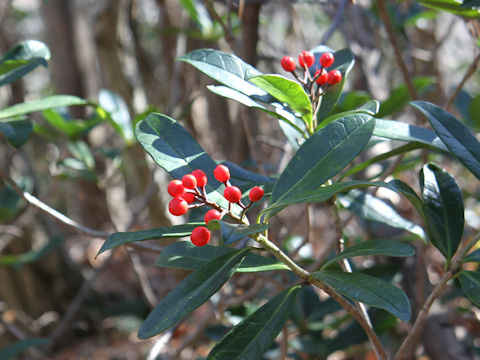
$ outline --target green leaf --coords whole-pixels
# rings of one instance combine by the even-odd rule
[[[106,89],[101,89],[99,93],[99,104],[103,109],[109,113],[110,118],[112,125],[117,132],[123,137],[127,144],[132,144],[135,139],[130,115],[128,107],[123,98],[116,93]]]
[[[333,121],[346,116],[355,114],[360,113],[364,113],[370,115],[375,116],[378,111],[379,107],[379,102],[375,100],[372,100],[367,102],[359,107],[355,109],[343,112],[333,114],[324,119],[320,125],[319,125],[318,129],[324,126]]]
[[[188,132],[173,119],[167,116],[156,113],[151,113],[137,124],[135,133],[138,141],[157,164],[165,170],[175,179],[180,179],[185,175],[196,169],[201,169],[206,173],[208,180],[206,190],[209,200],[214,202],[226,209],[229,204],[223,196],[224,185],[218,182],[213,175],[213,171],[217,165]],[[236,214],[240,214],[242,210],[239,205],[233,204],[232,209]]]
[[[424,101],[415,101],[411,104],[423,113],[426,117],[434,130],[439,137],[445,144],[454,156],[469,170],[480,180],[480,144],[472,133],[460,121],[437,105]]]
[[[232,276],[250,249],[247,248],[223,255],[215,259],[190,275],[177,285],[173,290],[169,292],[153,310],[142,325],[138,333],[139,339],[147,339],[169,328],[179,322],[194,310],[204,303],[221,288],[226,281]]]
[[[353,190],[346,194],[339,195],[338,199],[343,206],[353,213],[362,218],[383,223],[393,227],[405,230],[420,237],[421,239],[425,239],[425,233],[421,227],[404,218],[395,211],[392,207],[382,200],[370,194],[357,190]]]
[[[17,104],[7,108],[2,109],[0,112],[0,119],[4,119],[39,111],[61,107],[79,105],[85,105],[89,103],[87,101],[78,97],[69,95],[54,95],[41,99],[23,103]]]
[[[341,271],[329,270],[322,270],[324,271],[314,272],[313,275],[333,288],[343,295],[353,300],[361,302],[365,304],[383,309],[389,312],[393,315],[404,321],[409,321],[411,316],[410,304],[408,298],[401,289],[389,283],[375,277],[356,272],[352,273],[346,273]]]
[[[281,175],[272,193],[269,205],[287,201],[293,201],[299,193],[317,189],[352,161],[360,152],[368,142],[373,132],[374,122],[368,114],[356,114],[347,116],[330,124],[313,134],[299,149]]]
[[[456,183],[454,178],[445,171],[432,164],[426,164],[420,173],[420,183],[421,191],[424,203],[426,224],[430,241],[446,258],[449,261],[459,246],[463,234],[464,222],[464,209],[462,192]]]
[[[437,10],[444,11],[460,16],[470,18],[480,18],[480,13],[478,9],[469,7],[463,7],[461,2],[454,0],[419,0],[419,3],[427,7]]]
[[[321,269],[325,269],[330,265],[340,260],[358,256],[365,256],[380,255],[396,257],[403,257],[412,256],[415,254],[415,250],[410,245],[400,242],[386,239],[384,240],[368,240],[352,246],[346,249],[323,265]]]
[[[259,71],[236,56],[234,55],[211,49],[197,49],[178,58],[178,60],[186,62],[220,83],[232,88],[248,96],[255,95],[260,97],[268,94],[247,80],[247,79],[253,76],[262,75]]]
[[[0,359],[4,360],[8,360],[17,358],[21,353],[31,347],[42,345],[46,345],[50,343],[50,340],[45,338],[26,338],[0,350]]]
[[[480,249],[478,249],[468,254],[462,259],[462,263],[473,262],[480,262]]]
[[[406,85],[404,84],[400,86],[391,90],[389,98],[384,101],[380,106],[380,110],[377,115],[380,118],[396,113],[402,110],[408,103],[411,99],[410,94]],[[412,82],[415,88],[420,95],[424,93],[434,82],[434,77],[415,77]]]
[[[0,131],[10,143],[13,146],[18,149],[27,142],[33,130],[33,126],[30,120],[15,120],[0,122]]]
[[[438,136],[431,130],[407,124],[399,121],[376,119],[376,123],[373,135],[390,139],[409,142],[417,142],[422,143],[434,148],[445,151],[449,150]]]
[[[47,62],[50,58],[50,51],[44,43],[36,40],[28,40],[19,43],[8,51],[4,55],[0,60],[0,86],[11,83],[27,74],[40,65],[47,66]]]
[[[294,306],[296,294],[300,286],[294,286],[283,291],[267,303],[261,307],[237,325],[212,349],[207,358],[207,360],[261,359],[263,354],[268,350],[275,339],[284,326]]]
[[[54,128],[58,131],[66,135],[69,139],[73,140],[83,135],[87,132],[92,128],[101,123],[102,119],[97,116],[92,117],[86,120],[77,120],[69,118],[68,114],[64,114],[58,111],[50,109],[51,110],[44,110],[42,113],[48,123]],[[51,136],[51,133],[47,130],[47,135],[40,131],[40,135],[47,136]],[[38,123],[37,126],[34,130],[38,134]]]
[[[29,251],[20,255],[6,255],[0,256],[0,266],[4,266],[15,265],[15,266],[29,263],[34,262],[43,257],[63,241],[63,238],[59,237],[54,237],[43,246],[41,248]]]
[[[480,273],[478,272],[464,270],[459,273],[459,279],[462,289],[466,295],[475,305],[480,306]]]
[[[297,82],[280,75],[260,75],[247,79],[262,89],[282,103],[286,103],[295,112],[299,114],[295,116],[301,117],[307,125],[311,126],[312,120],[312,104],[308,96],[302,86]]]
[[[242,239],[248,236],[259,233],[263,232],[269,228],[269,224],[265,223],[247,225],[239,224],[233,224],[222,221],[217,220],[213,220],[208,223],[208,228],[211,230],[221,230],[223,240],[225,244],[229,244]]]
[[[105,251],[124,244],[132,242],[150,240],[150,239],[175,238],[189,236],[195,227],[203,225],[205,223],[188,223],[186,224],[176,225],[152,229],[130,232],[119,232],[111,234],[105,241],[98,253],[97,256]]]
[[[238,187],[244,192],[245,192],[255,186],[262,186],[266,192],[273,187],[276,182],[276,179],[268,176],[261,175],[245,169],[231,162],[225,161],[221,163],[228,167],[231,175],[230,182],[234,185]]]
[[[225,254],[234,252],[237,250],[229,247],[222,247],[207,245],[200,247],[195,246],[189,241],[178,241],[167,246],[156,261],[155,265],[164,267],[177,268],[196,271],[211,261]],[[281,270],[290,270],[286,265],[272,258],[267,257],[252,253],[248,253],[236,271],[239,272],[255,272]]]

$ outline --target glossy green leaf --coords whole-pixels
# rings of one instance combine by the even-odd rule
[[[164,267],[177,268],[196,271],[211,261],[225,254],[237,251],[232,248],[207,245],[200,247],[195,246],[189,241],[178,241],[167,246],[156,261],[155,265]],[[255,272],[281,270],[290,270],[286,265],[272,258],[267,257],[252,253],[248,253],[236,271],[239,272]]]
[[[0,350],[0,359],[5,360],[16,359],[23,352],[29,348],[36,346],[45,345],[50,344],[50,340],[46,338],[25,338],[25,339],[18,341],[12,345],[11,345]]]
[[[415,252],[414,248],[407,244],[397,241],[389,240],[383,239],[385,240],[368,240],[352,246],[346,249],[323,265],[322,269],[326,268],[330,265],[340,260],[358,256],[370,256],[379,255],[395,257],[404,257],[413,256]]]
[[[406,106],[411,99],[410,94],[406,85],[404,84],[400,86],[391,90],[389,98],[381,103],[380,110],[377,115],[380,118],[396,113],[400,111]],[[412,82],[418,94],[422,94],[432,85],[434,81],[434,77],[417,77],[412,80]]]
[[[408,298],[401,289],[389,283],[375,277],[356,272],[352,273],[348,273],[334,270],[325,270],[313,273],[313,275],[333,288],[343,295],[351,299],[365,304],[383,309],[389,312],[393,315],[404,321],[409,321],[411,316],[410,304]]]
[[[268,350],[275,339],[286,323],[294,306],[296,294],[300,286],[294,286],[283,291],[261,307],[237,325],[212,349],[207,358],[209,360],[261,359],[263,354]]]
[[[368,114],[356,114],[347,116],[328,125],[310,137],[299,149],[281,175],[272,193],[269,206],[282,201],[293,201],[299,193],[317,189],[351,162],[360,152],[368,142],[373,132],[374,122]]]
[[[248,79],[249,80],[282,103],[286,103],[295,112],[299,114],[297,116],[302,118],[306,124],[311,124],[312,120],[312,104],[308,96],[302,86],[297,82],[280,75],[260,75]]]
[[[373,135],[390,139],[409,142],[417,142],[422,143],[434,148],[445,151],[449,150],[438,136],[431,130],[407,124],[403,122],[390,120],[376,119],[376,123]]]
[[[407,184],[397,179],[393,179],[388,183],[391,190],[396,192],[405,196],[421,215],[424,217],[424,206],[422,201],[415,191]]]
[[[9,142],[12,145],[18,149],[27,142],[33,130],[33,126],[30,120],[13,120],[7,121],[0,122],[0,133],[2,133]]]
[[[419,3],[427,7],[437,10],[444,11],[460,16],[470,18],[480,18],[480,12],[477,8],[467,7],[462,6],[462,2],[455,0],[419,0]]]
[[[383,223],[393,227],[405,230],[420,237],[420,238],[425,239],[425,233],[421,227],[404,218],[400,215],[388,204],[379,198],[367,193],[355,189],[346,194],[339,195],[338,199],[343,206],[353,213],[362,218]]]
[[[209,200],[214,202],[226,209],[229,204],[223,196],[224,185],[218,182],[213,175],[213,171],[217,165],[189,133],[173,119],[167,116],[156,113],[151,113],[137,124],[135,133],[138,141],[157,164],[165,170],[175,179],[180,179],[185,175],[196,169],[200,169],[204,171],[208,178],[206,189]],[[235,213],[240,214],[242,209],[236,204],[231,207]]]
[[[27,74],[40,65],[47,67],[47,62],[50,58],[50,51],[44,43],[36,40],[28,40],[21,42],[6,52],[0,60],[0,86],[11,83]]]
[[[232,276],[250,249],[247,248],[220,256],[207,264],[187,277],[165,296],[161,301],[153,310],[142,325],[138,333],[139,339],[146,339],[152,337],[176,324],[197,308],[204,303],[222,287],[225,282]]]
[[[234,224],[216,220],[213,220],[208,223],[208,228],[211,230],[221,230],[223,242],[226,244],[229,244],[235,242],[251,235],[263,232],[269,228],[269,224],[264,223],[247,225],[239,224]]]
[[[28,102],[17,104],[7,108],[2,109],[0,112],[0,119],[4,119],[35,112],[62,107],[80,105],[85,105],[89,103],[87,101],[78,97],[69,95],[54,95],[45,98]]]
[[[115,92],[105,89],[100,89],[98,101],[100,106],[109,113],[113,126],[122,136],[128,144],[132,144],[135,138],[134,136],[132,123],[128,107],[123,98]]]
[[[480,249],[478,249],[468,254],[462,259],[462,263],[473,262],[480,262]]]
[[[253,76],[262,75],[259,71],[236,56],[234,55],[211,49],[196,49],[178,58],[178,59],[187,63],[195,67],[199,70],[218,82],[234,89],[248,96],[255,95],[260,97],[268,94],[247,80],[249,78]]]
[[[463,291],[467,296],[475,305],[480,306],[480,273],[478,272],[464,270],[459,273],[459,280]]]
[[[77,139],[84,134],[94,127],[101,123],[102,119],[97,116],[92,117],[85,120],[81,119],[81,120],[72,119],[67,116],[63,113],[56,110],[51,109],[49,110],[44,110],[42,113],[46,121],[56,130],[64,134],[70,139]],[[38,123],[36,128],[34,128],[35,132],[43,136],[52,136],[51,131],[45,130],[49,133],[39,132],[38,129]]]
[[[29,251],[25,253],[18,255],[4,255],[0,256],[0,266],[13,266],[25,264],[33,262],[38,260],[44,256],[52,250],[58,245],[62,242],[63,238],[59,237],[54,237],[43,246],[41,248]]]
[[[231,175],[230,182],[234,185],[238,187],[244,192],[245,192],[255,186],[262,186],[266,193],[273,187],[277,180],[274,178],[258,174],[248,170],[231,162],[225,161],[221,163],[228,167]]]
[[[429,238],[431,242],[449,261],[459,246],[463,234],[464,222],[464,210],[462,193],[454,178],[445,171],[432,164],[426,164],[420,173],[420,185],[425,208],[425,216]]]
[[[375,100],[371,100],[360,106],[355,109],[343,112],[333,114],[324,119],[318,128],[323,127],[329,123],[342,117],[359,113],[364,113],[370,115],[375,116],[379,109],[379,102]]]
[[[480,144],[470,130],[451,114],[434,104],[424,101],[415,101],[411,104],[423,113],[426,117],[434,130],[439,137],[445,144],[453,155],[469,170],[480,180]]]
[[[110,235],[103,244],[97,255],[101,254],[105,251],[121,245],[133,242],[165,238],[176,238],[189,236],[195,227],[203,225],[205,223],[186,223],[188,224],[175,225],[145,230],[130,232],[117,232]]]

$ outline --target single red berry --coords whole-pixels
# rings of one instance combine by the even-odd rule
[[[227,186],[224,191],[224,196],[229,202],[233,203],[237,203],[240,201],[241,197],[242,196],[241,191],[238,187],[234,186]]]
[[[188,206],[187,201],[180,197],[175,197],[177,198],[172,199],[169,204],[169,211],[172,215],[179,216],[184,215],[188,210]]]
[[[314,77],[317,79],[315,80],[318,85],[322,85],[326,83],[328,78],[328,74],[326,70],[324,69],[319,69],[315,72]]]
[[[214,169],[214,177],[220,182],[224,183],[230,179],[230,172],[228,168],[224,165],[220,164]]]
[[[191,192],[185,192],[181,197],[189,204],[191,204],[195,202],[195,194]]]
[[[173,197],[178,197],[183,195],[185,191],[185,189],[181,181],[176,179],[177,180],[172,180],[168,185],[167,189],[169,194]]]
[[[302,68],[305,68],[305,66],[308,68],[312,66],[314,62],[315,58],[313,53],[309,51],[304,51],[299,55],[298,59],[299,63]]]
[[[290,56],[284,56],[281,61],[281,65],[284,70],[288,72],[291,72],[295,70],[296,66],[296,64],[294,58]]]
[[[199,226],[194,229],[191,234],[191,240],[194,245],[199,246],[203,246],[207,244],[209,242],[211,235],[210,231],[205,227],[201,226]]]
[[[334,62],[334,56],[333,54],[329,52],[325,52],[320,56],[320,60],[319,61],[322,66],[323,67],[327,67],[331,66]]]
[[[210,209],[205,215],[204,218],[205,223],[208,224],[209,222],[210,221],[215,219],[216,220],[220,220],[221,218],[221,213],[218,211],[214,209]]]
[[[342,80],[342,73],[338,70],[331,70],[328,74],[328,78],[327,80],[329,85],[334,85],[338,83]]]
[[[188,175],[183,176],[182,181],[183,186],[188,189],[194,189],[197,185],[197,181],[194,175],[190,174],[186,174]]]
[[[249,195],[250,200],[253,202],[259,201],[263,196],[264,194],[264,190],[261,188],[257,186],[255,186],[250,190]]]
[[[198,188],[199,187],[204,187],[207,183],[207,177],[204,171],[199,169],[197,169],[192,172],[192,174],[196,179]]]

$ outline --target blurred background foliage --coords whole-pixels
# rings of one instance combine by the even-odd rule
[[[131,126],[149,111],[158,111],[173,117],[186,127],[214,159],[231,161],[265,176],[279,173],[294,153],[277,123],[261,112],[251,110],[211,93],[206,87],[212,80],[175,58],[197,48],[214,48],[233,53],[265,73],[282,73],[280,59],[323,43],[335,50],[349,47],[357,59],[336,110],[345,112],[375,98],[381,102],[380,117],[426,126],[425,120],[408,108],[408,101],[418,97],[445,107],[476,132],[480,129],[480,96],[479,75],[475,72],[479,59],[479,29],[477,2],[433,1],[386,1],[378,8],[379,1],[177,0],[3,0],[0,4],[0,53],[29,38],[45,42],[51,53],[47,68],[40,66],[21,80],[0,88],[0,109],[27,101],[34,101],[58,94],[73,95],[91,102],[86,105],[36,111],[27,116],[34,124],[29,142],[17,149],[0,136],[0,168],[9,174],[22,188],[83,225],[101,232],[136,230],[179,223],[166,213],[166,174],[156,170],[134,138]],[[205,305],[195,312],[193,317],[162,337],[147,341],[136,340],[136,332],[151,307],[186,274],[153,266],[157,253],[157,243],[141,249],[121,248],[95,258],[104,238],[82,234],[25,204],[6,183],[0,183],[0,347],[18,353],[28,348],[24,358],[153,359],[195,359],[207,354],[209,340],[217,340],[225,331],[224,323],[234,323],[254,310],[266,289],[281,290],[282,277],[235,279],[236,287],[225,289],[220,309],[229,309],[225,318],[216,319],[221,313]],[[298,295],[298,310],[292,318],[301,333],[291,334],[291,359],[366,359],[373,355],[366,350],[363,333],[340,317],[332,317],[338,310],[335,304],[307,288]],[[428,323],[421,354],[432,359],[470,359],[479,345],[478,311],[464,298],[456,298],[455,286]],[[272,237],[297,258],[315,260],[335,235],[327,209],[319,205],[307,210],[303,205],[281,214],[272,223]],[[418,152],[401,158],[395,174],[388,174],[390,161],[368,169],[366,177],[397,175],[402,170],[402,179],[418,190],[417,175],[425,157],[433,158],[454,175],[465,193],[469,229],[479,229],[478,184],[455,163],[443,155]],[[396,262],[385,258],[371,265],[371,271],[388,279],[403,273],[402,285],[413,300],[414,311],[430,285],[438,279],[438,253],[418,247],[415,261]],[[399,235],[388,228],[347,218],[347,232],[353,241],[358,238],[379,238]],[[378,314],[382,340],[396,346],[402,329],[384,314]],[[402,199],[388,198],[405,217],[414,218],[413,212]],[[283,350],[277,346],[270,353],[271,360],[280,358]],[[384,10],[389,18],[391,34],[386,30]],[[390,149],[372,148],[375,155]],[[335,329],[323,333],[326,324]],[[306,243],[312,237],[321,241]]]

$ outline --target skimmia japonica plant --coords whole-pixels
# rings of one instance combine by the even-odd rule
[[[362,178],[365,169],[396,156],[418,150],[448,155],[464,166],[476,179],[480,179],[480,145],[473,134],[456,118],[438,106],[424,101],[415,101],[410,104],[425,117],[432,129],[380,118],[378,101],[368,101],[359,107],[338,111],[337,103],[341,97],[343,86],[354,64],[354,57],[348,49],[336,51],[322,45],[299,55],[298,60],[286,55],[279,63],[285,74],[263,74],[234,55],[210,49],[195,50],[179,58],[221,84],[207,87],[214,93],[265,113],[276,119],[295,152],[281,173],[270,177],[253,173],[229,162],[219,163],[212,159],[181,124],[166,115],[151,112],[136,124],[135,137],[153,160],[173,177],[165,190],[172,198],[168,205],[169,213],[189,219],[185,224],[132,232],[117,232],[108,236],[98,254],[125,244],[152,239],[187,238],[166,245],[156,263],[160,266],[193,271],[159,302],[143,323],[138,333],[140,339],[151,338],[175,326],[206,302],[215,300],[215,295],[236,274],[265,272],[283,288],[274,295],[259,289],[259,295],[269,300],[248,313],[241,322],[234,325],[211,350],[207,359],[262,359],[284,327],[294,330],[290,346],[324,356],[336,350],[367,342],[378,359],[404,358],[412,348],[433,303],[444,291],[448,282],[457,279],[465,295],[475,305],[480,305],[480,272],[465,269],[465,263],[480,262],[480,250],[472,251],[480,236],[464,233],[464,207],[461,188],[449,173],[433,163],[424,163],[418,177],[418,190],[397,178],[389,181],[372,181]],[[296,260],[272,238],[271,220],[294,204],[313,204],[322,203],[331,209],[336,238],[332,253],[325,259]],[[353,262],[351,258],[379,256],[404,257],[414,256],[415,241],[437,249],[444,259],[439,279],[416,314],[412,317],[411,302],[393,275],[373,273]],[[56,125],[73,138],[105,118],[130,144],[135,140],[130,126],[119,126],[108,111],[93,103],[74,97],[61,95],[3,109],[0,116],[0,131],[14,147],[21,147],[32,131],[31,121],[16,117],[35,111],[44,111],[62,106],[89,105],[97,109],[96,117],[81,125],[70,122]],[[340,217],[340,210],[345,210],[368,221],[379,222],[408,232],[410,244],[392,239],[349,240]],[[49,57],[49,50],[37,43],[26,42],[0,59],[0,65],[10,62],[0,79],[0,86],[26,74]],[[418,224],[402,216],[389,204],[375,195],[375,190],[380,188],[393,192],[406,199],[417,213]],[[383,344],[381,336],[399,322],[411,323],[410,330],[399,345]],[[381,142],[395,145],[387,152],[372,156],[368,149]],[[323,238],[312,238],[311,242],[323,242]],[[327,315],[333,315],[334,320],[326,320]],[[330,326],[338,333],[328,333]]]

